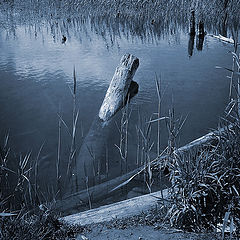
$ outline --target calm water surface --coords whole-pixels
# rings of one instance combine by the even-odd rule
[[[187,29],[188,23],[184,23],[183,27],[177,26],[177,32],[163,33],[159,35],[155,34],[156,26],[150,27],[148,32],[136,28],[136,33],[124,26],[114,27],[95,22],[88,18],[83,21],[77,21],[73,25],[73,20],[54,22],[44,21],[31,23],[18,21],[13,27],[10,23],[0,26],[0,129],[1,137],[9,131],[12,149],[18,154],[32,151],[32,155],[36,156],[42,144],[44,145],[39,162],[39,177],[45,181],[54,180],[58,141],[58,115],[59,111],[67,125],[71,128],[72,106],[72,100],[71,91],[73,79],[73,69],[75,65],[77,80],[77,106],[79,110],[79,118],[77,134],[77,146],[79,147],[100,107],[111,79],[122,55],[129,52],[140,59],[140,65],[134,78],[139,85],[139,93],[133,100],[130,107],[132,111],[129,129],[129,165],[132,169],[136,160],[136,154],[137,144],[135,127],[138,121],[138,111],[143,118],[148,119],[153,113],[157,111],[158,101],[155,83],[156,76],[161,79],[161,85],[165,92],[162,104],[162,116],[166,115],[173,102],[177,117],[189,115],[180,135],[179,145],[183,145],[188,142],[207,133],[211,129],[217,127],[218,121],[228,101],[229,81],[226,77],[227,72],[215,68],[215,66],[231,67],[231,54],[232,46],[224,44],[209,36],[205,37],[202,51],[196,50],[196,38],[194,43],[193,54],[189,57],[189,37]],[[119,164],[120,158],[115,145],[119,143],[119,136],[116,125],[113,124],[108,148],[113,170]],[[61,164],[62,170],[66,168],[70,144],[70,138],[64,126],[62,130]],[[167,132],[163,121],[161,141],[163,149],[167,142]],[[67,37],[66,43],[62,43],[62,34]],[[5,20],[4,11],[0,17]],[[116,118],[118,125],[120,116]]]

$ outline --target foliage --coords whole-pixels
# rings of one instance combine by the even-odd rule
[[[234,118],[235,120],[230,126],[226,127],[226,130],[217,134],[218,141],[211,145],[203,146],[195,151],[187,154],[175,154],[172,158],[172,162],[169,166],[170,172],[170,179],[172,183],[171,192],[171,206],[168,212],[168,216],[172,225],[191,231],[206,229],[213,229],[220,223],[222,223],[226,213],[229,213],[237,229],[238,235],[240,230],[240,197],[239,193],[240,189],[240,123],[239,118]]]
[[[214,132],[216,134],[215,141],[209,142],[207,144],[196,147],[193,151],[183,152],[174,151],[169,154],[168,167],[170,171],[170,180],[172,184],[170,191],[170,203],[167,217],[172,225],[182,228],[189,231],[200,231],[204,229],[216,229],[220,224],[223,238],[227,225],[229,225],[231,238],[234,231],[237,236],[240,237],[240,112],[239,103],[240,99],[239,94],[240,89],[239,74],[239,57],[237,54],[237,38],[235,38],[235,51],[232,52],[233,58],[233,65],[232,69],[226,69],[231,72],[230,81],[230,98],[234,97],[237,99],[232,99],[226,108],[226,116],[222,120],[223,127]],[[237,76],[235,81],[234,76]],[[235,90],[234,94],[232,90]]]
[[[172,34],[176,34],[180,29],[188,31],[188,28],[191,9],[195,9],[197,22],[203,19],[207,31],[214,31],[222,29],[223,25],[230,27],[240,22],[239,8],[240,4],[240,0],[215,0],[211,1],[205,0],[201,1],[195,0],[160,0],[144,0],[146,1],[138,0],[125,1],[119,0],[63,0],[59,1],[51,0],[36,1],[28,0],[24,1],[17,0],[13,1],[8,1],[0,4],[0,20],[3,26],[10,29],[14,29],[19,25],[23,24],[31,26],[35,23],[41,28],[41,25],[49,25],[53,34],[56,35],[59,31],[62,35],[68,33],[67,29],[72,27],[76,28],[76,23],[79,29],[90,22],[92,31],[96,32],[106,38],[114,32],[116,36],[123,30],[125,35],[135,35],[142,38],[146,38],[149,35],[156,37],[162,36],[167,33]],[[127,28],[129,31],[125,32]]]
[[[71,226],[59,221],[57,216],[50,213],[46,211],[47,212],[42,212],[35,215],[27,216],[19,218],[17,217],[10,217],[0,218],[0,238],[4,240],[11,239],[21,239],[30,240],[45,239],[70,239],[74,238],[77,234],[82,232],[86,229],[77,225],[71,225]]]

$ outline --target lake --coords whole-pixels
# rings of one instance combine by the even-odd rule
[[[9,132],[11,149],[17,155],[24,154],[31,152],[32,159],[36,159],[40,149],[43,145],[38,161],[38,178],[42,185],[53,183],[56,177],[56,162],[58,149],[59,125],[59,113],[69,129],[72,125],[72,117],[73,101],[71,91],[73,87],[73,69],[76,69],[77,89],[76,101],[79,112],[76,142],[77,149],[79,149],[100,107],[111,79],[122,55],[129,52],[139,58],[140,64],[134,78],[139,85],[139,92],[130,103],[131,115],[128,132],[128,170],[136,168],[137,142],[137,134],[136,127],[141,121],[142,127],[158,109],[158,97],[156,87],[156,78],[161,80],[161,86],[163,97],[161,108],[161,116],[167,116],[169,108],[174,107],[176,118],[188,116],[178,139],[178,147],[183,145],[207,133],[218,126],[219,119],[222,115],[229,100],[229,85],[228,72],[214,67],[219,66],[231,68],[232,64],[232,45],[220,42],[209,35],[219,33],[219,29],[209,22],[205,24],[207,33],[202,46],[198,46],[197,35],[194,40],[189,37],[189,17],[186,12],[182,18],[176,15],[176,20],[161,25],[161,18],[157,19],[147,16],[126,17],[124,13],[116,11],[113,15],[94,14],[90,11],[86,13],[86,7],[81,11],[78,7],[72,15],[67,11],[61,11],[59,6],[53,4],[48,8],[42,3],[34,8],[32,1],[29,6],[17,1],[17,4],[1,4],[0,19],[0,110],[0,132],[2,137]],[[119,113],[111,127],[110,137],[106,140],[110,165],[109,172],[112,177],[119,175],[120,156],[115,144],[119,145],[120,138],[117,126],[120,124],[121,113]],[[60,172],[64,176],[68,160],[71,139],[66,128],[62,122],[61,139]],[[161,149],[165,148],[168,138],[165,121],[161,121]],[[153,125],[151,141],[156,141],[156,126]],[[156,152],[156,143],[152,150]],[[64,42],[63,36],[67,37]]]

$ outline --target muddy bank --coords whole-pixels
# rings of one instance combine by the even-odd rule
[[[168,229],[162,226],[162,229],[157,229],[153,226],[144,225],[133,227],[129,225],[129,226],[124,229],[113,228],[109,228],[103,225],[95,226],[94,225],[93,229],[85,234],[79,234],[76,239],[80,240],[84,239],[95,240],[121,239],[136,240],[136,239],[147,240],[149,239],[154,240],[173,240],[171,239],[180,240],[199,240],[203,239],[208,240],[216,240],[220,238],[217,235],[209,233],[207,234],[184,233],[181,231],[174,229]]]

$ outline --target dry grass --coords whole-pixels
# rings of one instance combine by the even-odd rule
[[[218,135],[218,141],[213,145],[207,145],[186,154],[174,154],[171,161],[168,165],[170,172],[170,178],[172,185],[170,191],[170,204],[167,217],[172,225],[190,231],[200,231],[208,229],[216,229],[219,224],[223,224],[223,220],[230,223],[232,230],[234,225],[236,229],[235,233],[239,235],[240,227],[240,197],[239,195],[240,187],[240,123],[238,119],[233,124],[231,128],[230,127],[224,132]]]
[[[202,145],[195,149],[186,153],[175,152],[170,152],[167,164],[170,173],[169,177],[171,182],[169,207],[166,218],[170,221],[171,225],[189,231],[195,231],[218,230],[222,232],[222,239],[224,239],[227,227],[230,239],[240,236],[240,129],[239,106],[239,58],[236,47],[233,53],[233,70],[226,69],[232,73],[230,77],[231,83],[232,97],[235,96],[226,108],[225,116],[219,125],[225,126],[225,131],[216,131],[216,142]]]
[[[43,239],[75,239],[76,235],[85,231],[87,231],[87,228],[79,227],[81,226],[68,225],[59,221],[57,216],[52,214],[47,211],[43,211],[35,215],[27,216],[19,218],[15,217],[0,218],[0,237],[2,240],[15,239],[36,240]]]

